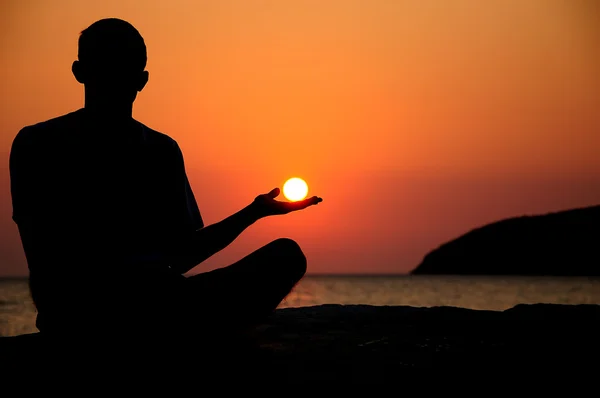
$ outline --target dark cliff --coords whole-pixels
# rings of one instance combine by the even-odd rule
[[[600,205],[539,215],[516,217],[495,222],[473,230],[443,245],[427,254],[421,263],[411,273],[416,274],[522,275],[573,276],[600,276]]]

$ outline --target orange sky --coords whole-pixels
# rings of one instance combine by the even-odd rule
[[[193,1],[106,0],[99,2],[64,0],[22,2],[2,0],[0,12],[0,154],[6,159],[0,173],[0,275],[27,275],[27,268],[17,232],[12,220],[7,162],[11,141],[21,127],[75,110],[83,105],[83,88],[71,75],[70,66],[76,55],[78,33],[99,18],[120,17],[137,26],[148,47],[150,82],[135,102],[134,117],[176,139],[184,152],[189,177],[206,223],[214,223],[245,206],[258,194],[280,185],[290,176],[301,176],[309,183],[310,193],[325,198],[322,204],[294,214],[266,219],[251,227],[231,246],[191,272],[199,272],[228,264],[281,235],[296,239],[307,253],[310,273],[394,273],[410,271],[430,249],[472,228],[504,217],[600,204],[600,12],[596,0],[435,0]]]

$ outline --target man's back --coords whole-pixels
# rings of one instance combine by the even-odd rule
[[[10,161],[13,217],[19,228],[30,270],[31,292],[39,312],[38,327],[43,328],[47,319],[59,320],[61,324],[78,322],[68,317],[96,317],[104,311],[126,310],[137,302],[146,303],[151,290],[163,285],[165,276],[178,277],[164,264],[156,265],[152,260],[169,249],[178,238],[204,226],[186,176],[181,151],[174,140],[133,120],[117,126],[103,125],[93,120],[82,109],[63,116],[25,128],[14,139]]]

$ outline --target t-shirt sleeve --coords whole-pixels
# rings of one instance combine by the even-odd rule
[[[184,179],[186,203],[190,221],[194,230],[196,230],[204,227],[203,219],[200,213],[198,205],[192,190],[187,176],[184,170]]]
[[[35,213],[38,217],[41,212],[39,206],[43,205],[43,201],[39,201],[39,193],[33,188],[38,187],[38,180],[39,180],[34,161],[39,160],[35,152],[35,146],[30,138],[31,128],[24,128],[16,136],[12,144],[9,160],[10,182],[13,209],[12,218],[19,225],[32,218]]]
[[[183,154],[177,143],[175,143],[176,154],[178,167],[178,172],[180,175],[179,181],[183,184],[183,203],[185,214],[185,223],[191,230],[196,230],[204,227],[203,220],[196,200],[187,175]]]

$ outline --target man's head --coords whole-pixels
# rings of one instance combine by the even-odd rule
[[[146,48],[144,40],[138,31],[128,22],[114,18],[98,20],[80,33],[78,47],[78,59],[72,64],[72,71],[78,82],[84,84],[86,91],[86,101],[89,94],[95,101],[108,102],[117,105],[133,103],[138,92],[142,90],[148,81],[148,72],[144,70],[147,62]]]

